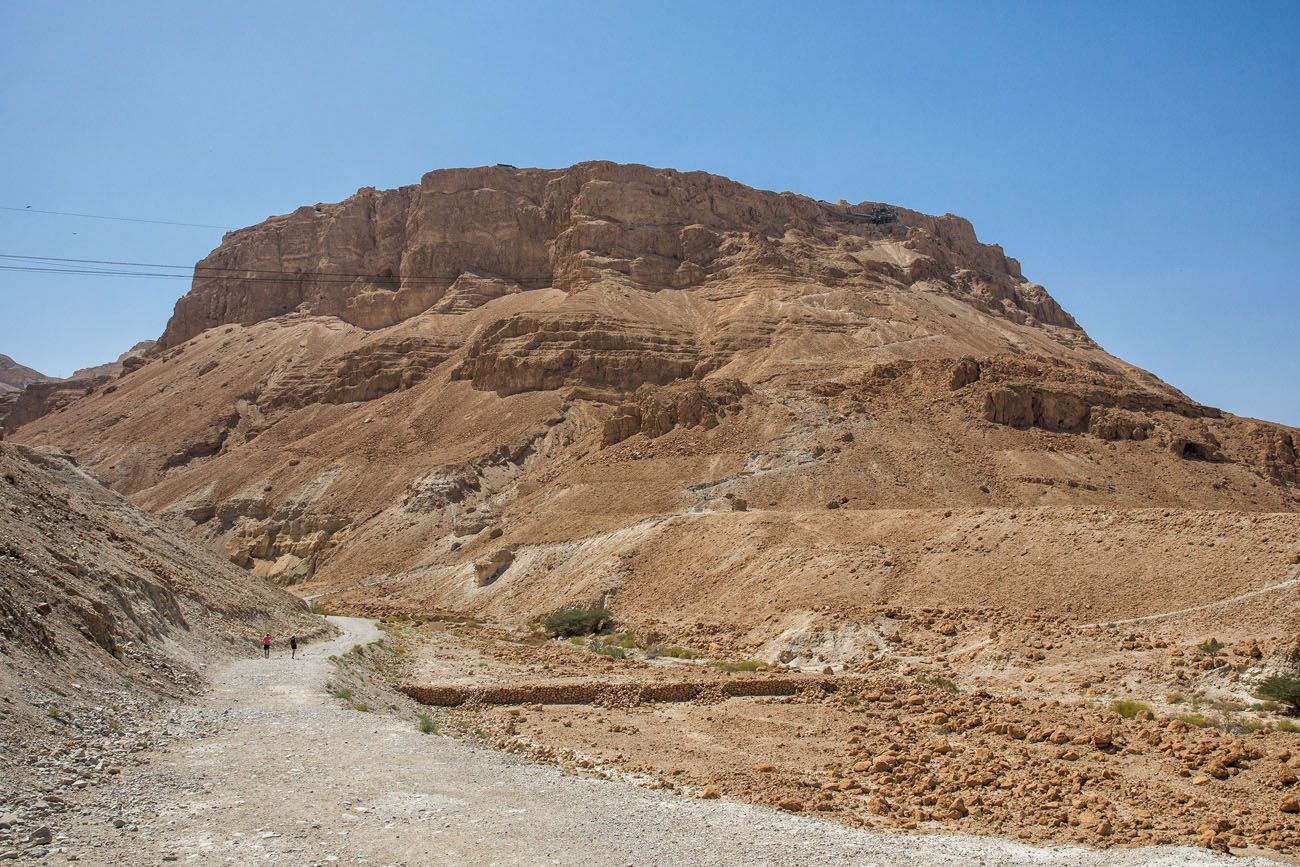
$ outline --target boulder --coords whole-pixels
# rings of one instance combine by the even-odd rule
[[[496,550],[488,557],[475,561],[473,565],[476,586],[482,587],[492,583],[510,566],[514,559],[514,546],[508,546]]]

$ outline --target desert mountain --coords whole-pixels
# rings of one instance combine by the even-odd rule
[[[113,361],[91,367],[78,369],[69,378],[61,379],[36,374],[36,378],[29,378],[10,393],[0,387],[0,426],[11,431],[21,425],[61,408],[76,399],[94,391],[119,377],[127,369],[142,362],[144,354],[157,344],[152,340],[144,340],[136,344]]]
[[[255,574],[329,593],[337,605],[456,609],[524,619],[566,603],[610,603],[627,619],[709,622],[766,634],[819,610],[894,604],[1031,607],[1082,620],[1135,616],[1239,593],[1284,576],[1300,552],[1300,431],[1208,408],[1100,348],[1000,247],[980,242],[968,221],[874,202],[836,204],[750,188],[718,176],[598,162],[557,170],[493,167],[430,172],[415,185],[307,207],[230,234],[204,261],[149,358],[55,412],[26,422],[16,439],[63,447],[138,504],[175,522]]]
[[[121,375],[128,360],[141,358],[157,344],[155,340],[150,339],[140,341],[118,356],[114,361],[76,370],[68,379],[77,380],[96,379],[102,377],[116,377]]]
[[[158,698],[185,696],[201,687],[205,664],[235,652],[252,653],[261,632],[319,634],[324,627],[299,599],[261,582],[250,582],[240,570],[131,505],[61,453],[0,443],[0,741],[0,801],[30,795],[38,777],[76,778],[87,773],[78,750],[90,749],[101,765],[126,763],[131,743],[141,743],[136,724],[150,715]]]
[[[6,355],[0,354],[0,393],[20,390],[30,383],[52,379],[33,369],[20,364],[13,359]]]
[[[53,379],[31,368],[21,365],[6,355],[0,355],[0,430],[7,416],[24,388],[30,384],[50,381]]]

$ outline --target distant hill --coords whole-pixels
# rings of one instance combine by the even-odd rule
[[[33,382],[49,381],[55,379],[23,365],[6,355],[0,354],[0,393],[8,391],[20,391],[27,385]]]

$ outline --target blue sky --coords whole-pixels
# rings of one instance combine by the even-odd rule
[[[595,158],[713,171],[755,186],[831,199],[876,200],[970,217],[982,239],[1003,244],[1109,351],[1152,371],[1201,401],[1241,414],[1300,424],[1300,3],[1281,3],[606,3],[15,3],[0,8],[0,205],[239,226],[309,203],[339,200],[361,186],[401,186],[433,168],[502,162],[552,167]],[[111,358],[137,340],[158,335],[185,283],[0,272],[0,351],[53,375]],[[89,220],[0,211],[0,253],[192,264],[220,241],[220,230]]]

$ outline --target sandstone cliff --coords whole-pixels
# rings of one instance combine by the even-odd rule
[[[626,614],[664,609],[749,623],[831,599],[936,599],[948,585],[989,604],[1044,600],[1102,617],[1148,603],[1114,591],[1111,576],[1163,547],[1179,555],[1147,579],[1149,586],[1206,588],[1272,577],[1288,568],[1300,518],[1300,432],[1210,409],[1104,351],[998,247],[980,242],[967,221],[869,201],[849,206],[753,189],[712,175],[588,162],[561,171],[499,167],[430,172],[418,185],[307,207],[230,234],[204,261],[148,361],[19,430],[18,439],[62,445],[141,505],[167,515],[254,573],[336,594],[337,599],[534,616],[565,601],[621,600]],[[1268,512],[1267,539],[1244,568],[1234,546],[1186,547],[1179,517],[1227,536]],[[1078,548],[1076,528],[1096,522],[1146,529],[1118,532],[1104,551]],[[966,547],[960,556],[926,540],[934,533]],[[1044,583],[1071,590],[1056,597],[1034,590]],[[1003,528],[994,537],[974,529],[984,520]]]
[[[29,367],[19,364],[7,355],[0,355],[0,435],[3,434],[5,421],[23,389],[30,384],[52,380],[52,379]]]
[[[654,292],[752,276],[783,282],[803,280],[827,287],[925,284],[1011,319],[1077,329],[1073,320],[1039,287],[1022,278],[1018,263],[996,247],[979,243],[969,222],[953,216],[933,217],[881,204],[833,205],[793,194],[758,191],[714,175],[587,162],[564,170],[521,170],[505,167],[435,171],[426,175],[419,185],[387,191],[364,189],[343,203],[312,206],[227,235],[220,247],[196,266],[194,289],[180,301],[159,345],[176,346],[208,328],[227,323],[249,324],[294,311],[334,316],[369,330],[391,326],[427,311],[460,313],[506,295],[548,286],[573,294],[598,285]]]

